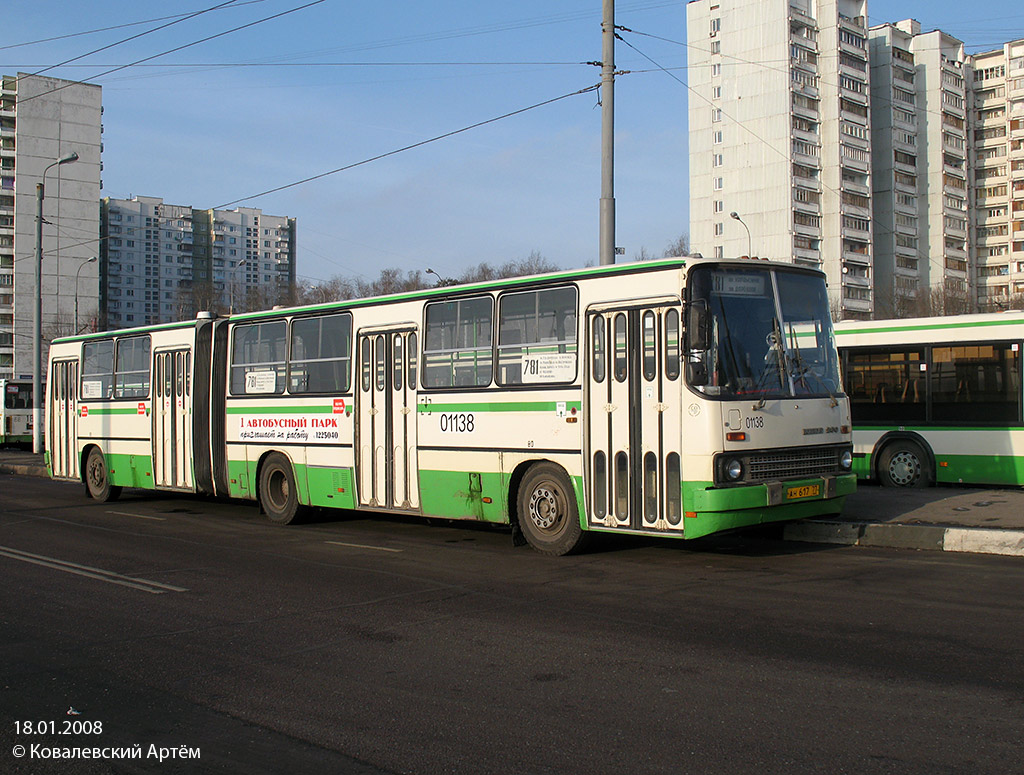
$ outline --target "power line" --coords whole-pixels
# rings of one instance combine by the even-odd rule
[[[198,67],[221,68],[252,68],[315,67],[319,68],[348,67],[439,67],[462,66],[492,66],[541,65],[545,66],[596,65],[590,61],[455,61],[449,62],[402,61],[398,62],[204,62],[182,63],[139,63],[131,65],[93,64],[70,65],[74,67],[111,67],[120,68],[136,66],[142,68],[187,68]],[[22,64],[5,66],[25,68],[44,66]],[[64,66],[66,62],[46,68]]]
[[[232,205],[258,198],[323,178],[340,172],[345,171],[450,137],[562,100],[599,89],[600,83],[587,87],[485,120],[402,147],[350,164],[255,194],[237,199],[217,206],[213,209],[224,209]]]
[[[236,0],[227,0],[214,6],[194,13],[129,37],[101,47],[56,64],[48,66],[30,75],[37,76],[48,71],[77,61],[92,55],[167,28],[212,11],[220,9],[233,4]]]
[[[194,16],[191,12],[143,20],[56,36],[48,38],[0,46],[0,51],[52,42],[79,37],[158,22]],[[233,8],[237,8],[246,5],[266,2],[266,0],[235,0]]]
[[[383,159],[496,122],[575,96],[600,89],[600,84],[595,84],[590,86],[524,107],[396,149],[290,183],[209,208],[200,208],[213,210],[224,209],[242,202],[248,201],[291,188]],[[100,244],[110,235],[62,246],[64,250],[85,245]],[[165,223],[179,219],[176,215],[158,219],[151,228],[158,228]]]
[[[321,4],[327,0],[312,0],[312,1],[285,11],[203,38],[136,61],[128,64],[116,67],[93,76],[88,80],[93,80],[118,71],[144,63],[163,56],[195,46],[265,22],[269,21]],[[19,101],[24,102],[59,91],[72,85],[86,83],[82,81],[72,81],[48,91],[28,97]]]

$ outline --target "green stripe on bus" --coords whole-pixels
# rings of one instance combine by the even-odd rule
[[[555,412],[561,402],[494,402],[472,403],[418,403],[418,413],[471,412]],[[565,411],[581,411],[581,402],[576,401],[565,402]]]
[[[945,322],[936,324],[918,325],[907,325],[873,326],[862,328],[837,329],[836,333],[839,337],[859,334],[892,333],[919,331],[937,331],[955,329],[981,328],[1020,325],[1020,318],[1010,318],[1003,320],[976,321],[966,322]]]
[[[272,406],[229,406],[225,409],[227,414],[324,414],[330,414],[334,413],[334,409],[332,405],[320,406],[298,406],[292,405]]]
[[[855,432],[880,431],[912,431],[924,434],[938,432],[968,432],[972,433],[983,432],[1003,434],[1014,431],[1024,431],[1024,426],[1016,424],[1011,424],[996,426],[968,426],[964,425],[954,426],[937,425],[903,424],[896,426],[891,422],[885,423],[860,422],[855,429]]]
[[[93,408],[88,406],[88,403],[83,402],[87,408],[89,416],[96,415],[134,415],[138,414],[137,406],[125,407],[103,407]]]

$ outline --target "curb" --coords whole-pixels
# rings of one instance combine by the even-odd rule
[[[10,474],[48,478],[49,475],[46,466],[31,464],[22,464],[0,463],[0,474]]]
[[[938,526],[813,520],[786,525],[783,532],[783,540],[816,543],[990,554],[1009,556],[1024,556],[1024,531],[1004,529],[949,527]]]

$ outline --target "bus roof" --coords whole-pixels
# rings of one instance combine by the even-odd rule
[[[475,292],[481,292],[555,282],[578,280],[604,276],[643,273],[675,268],[679,269],[706,264],[735,267],[769,268],[823,274],[819,271],[787,262],[745,258],[723,259],[685,256],[556,271],[542,274],[520,276],[465,284],[440,286],[381,296],[350,299],[249,312],[217,318],[221,320],[242,321],[274,316],[317,311],[340,310],[375,304],[384,304],[421,299],[434,299]],[[197,325],[197,320],[182,321],[64,337],[53,340],[53,344],[80,341],[113,336],[125,336]]]
[[[866,321],[852,320],[837,322],[834,327],[837,336],[848,335],[888,333],[905,333],[909,334],[966,329],[979,329],[1024,324],[1024,311],[1007,311],[998,313],[988,313]]]

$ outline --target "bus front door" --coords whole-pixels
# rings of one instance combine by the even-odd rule
[[[79,364],[77,360],[53,361],[48,379],[49,404],[47,413],[46,441],[50,456],[52,475],[56,478],[80,479],[77,434],[77,395]]]
[[[681,413],[680,311],[678,305],[667,303],[649,306],[593,311],[588,314],[587,424],[588,474],[586,482],[589,519],[591,526],[632,530],[683,531],[680,467]]]
[[[151,410],[153,415],[152,424],[152,445],[154,482],[157,487],[193,490],[191,403],[191,352],[185,348],[171,351],[159,351],[154,354],[154,362]]]
[[[420,508],[418,477],[416,406],[418,337],[414,328],[401,328],[360,333],[358,345],[359,365],[357,445],[358,453],[356,461],[359,505],[392,510],[414,511]]]

